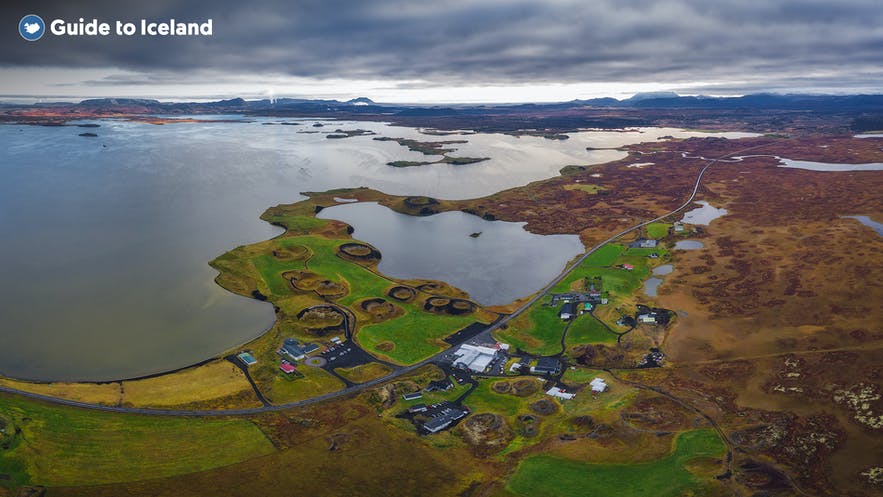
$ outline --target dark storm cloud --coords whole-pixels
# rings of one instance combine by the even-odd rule
[[[210,70],[234,73],[282,73],[298,76],[407,80],[422,79],[445,84],[622,81],[688,82],[693,81],[744,81],[746,87],[762,89],[793,81],[839,81],[848,87],[851,80],[879,80],[883,37],[883,7],[879,0],[813,0],[529,1],[272,1],[217,0],[213,2],[154,1],[122,6],[120,2],[6,2],[0,7],[4,21],[0,64],[11,66],[115,67],[143,72],[169,71],[180,74]],[[105,21],[138,19],[196,21],[213,18],[215,35],[209,38],[63,38],[48,36],[36,43],[22,41],[13,27],[22,15],[34,12],[49,20],[99,17]]]

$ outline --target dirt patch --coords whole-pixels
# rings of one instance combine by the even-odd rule
[[[296,245],[289,247],[282,247],[272,250],[272,254],[277,260],[284,261],[306,260],[310,254],[310,250],[303,246]]]
[[[535,379],[521,379],[516,381],[512,385],[512,394],[521,397],[527,397],[534,394],[540,390],[540,382]]]
[[[378,262],[381,258],[381,254],[378,250],[371,246],[360,242],[352,242],[348,243],[344,243],[338,247],[338,253],[346,259],[361,262]]]
[[[506,446],[512,437],[511,432],[503,417],[497,414],[491,413],[481,413],[470,417],[462,424],[462,434],[464,439],[473,449],[476,454],[483,455],[488,455],[496,452]]]
[[[344,321],[344,315],[336,308],[329,306],[317,306],[301,310],[297,315],[300,324],[309,329],[336,328],[340,327]]]
[[[379,343],[375,346],[375,349],[381,352],[389,352],[395,349],[395,344],[392,342],[388,341],[384,341]]]
[[[388,296],[396,300],[403,302],[410,302],[415,298],[416,294],[416,290],[412,288],[404,286],[393,286],[387,293]]]
[[[530,404],[530,410],[539,415],[547,416],[553,414],[558,411],[558,405],[553,401],[549,399],[542,399]]]
[[[336,282],[329,280],[323,280],[319,282],[314,291],[319,295],[323,297],[333,299],[340,298],[348,294],[348,286],[341,282]]]
[[[580,431],[593,429],[595,425],[594,419],[590,416],[586,415],[582,415],[570,419],[570,424],[574,430]]]
[[[289,282],[294,289],[303,292],[313,292],[315,289],[323,279],[323,277],[313,272],[306,270],[295,270],[282,273],[282,277],[289,281]]]
[[[382,322],[405,314],[403,309],[381,298],[373,298],[364,300],[359,303],[361,310],[370,315],[373,322]]]
[[[424,310],[438,314],[461,315],[471,313],[475,311],[477,307],[473,302],[463,299],[451,298],[434,296],[427,299],[424,304]]]
[[[492,384],[491,389],[496,393],[502,394],[509,393],[512,389],[510,383],[505,381],[499,381]]]

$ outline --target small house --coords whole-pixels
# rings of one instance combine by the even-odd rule
[[[408,413],[413,414],[424,412],[428,410],[428,407],[424,404],[420,403],[422,404],[416,404],[408,408]]]
[[[318,345],[311,343],[301,345],[295,338],[286,338],[280,351],[280,353],[287,355],[294,360],[300,360],[306,357],[306,355],[318,349]]]
[[[408,401],[415,400],[419,399],[423,397],[421,392],[413,392],[411,393],[407,393],[403,395],[403,400]]]
[[[630,271],[634,270],[634,266],[630,264],[626,263],[624,263],[623,265],[622,263],[622,268],[628,271]]]
[[[247,366],[253,365],[257,363],[257,359],[249,352],[242,352],[236,356],[241,362]]]
[[[552,387],[545,393],[551,396],[562,399],[567,400],[574,398],[576,394],[568,393],[562,389],[558,387]]]
[[[559,312],[560,319],[564,320],[568,320],[572,318],[576,313],[575,304],[572,302],[565,302],[562,306]]]
[[[284,362],[280,364],[279,368],[283,373],[288,374],[294,373],[296,369],[295,366],[287,362]]]
[[[603,379],[595,377],[590,383],[591,389],[593,393],[600,393],[606,391],[608,387],[607,383]]]

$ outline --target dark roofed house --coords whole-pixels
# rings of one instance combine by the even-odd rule
[[[446,416],[442,415],[443,416],[436,417],[429,420],[423,424],[423,428],[430,433],[436,433],[446,428],[452,424],[453,420]]]
[[[558,374],[561,370],[561,364],[559,360],[554,358],[548,357],[538,359],[536,366],[532,367],[531,370],[532,373],[543,374]]]
[[[408,412],[413,414],[414,413],[418,413],[427,411],[428,409],[426,405],[421,403],[422,404],[416,404],[408,408]]]
[[[443,408],[440,413],[430,419],[423,424],[423,428],[430,433],[436,433],[448,427],[456,421],[465,417],[468,413],[468,411],[460,407],[456,407],[449,404],[448,406]]]
[[[414,400],[422,398],[422,393],[420,392],[413,392],[411,393],[407,393],[403,395],[403,399],[407,401]]]
[[[562,305],[559,313],[559,317],[563,320],[567,320],[572,318],[576,314],[576,310],[574,302],[567,302]]]
[[[446,391],[452,388],[453,385],[449,378],[445,378],[440,380],[431,381],[424,390],[428,392],[437,391]]]
[[[301,345],[295,338],[286,338],[280,351],[295,360],[301,360],[308,354],[318,349],[317,344],[310,343]]]

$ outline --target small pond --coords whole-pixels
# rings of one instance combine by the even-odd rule
[[[700,249],[704,248],[704,244],[702,242],[694,240],[681,240],[675,243],[675,249],[684,250],[691,250]]]

